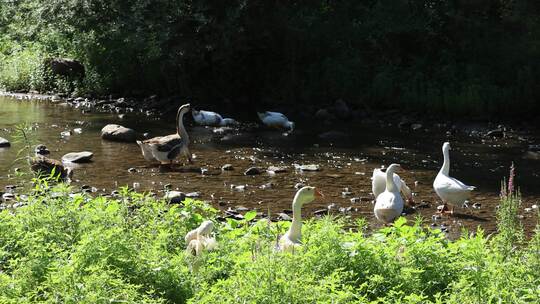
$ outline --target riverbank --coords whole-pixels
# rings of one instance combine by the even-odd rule
[[[412,225],[401,219],[390,226],[365,234],[365,220],[351,222],[344,218],[330,217],[308,220],[303,227],[303,245],[293,253],[283,253],[275,250],[276,240],[289,227],[287,222],[270,223],[266,219],[254,220],[247,214],[244,220],[217,221],[217,211],[204,203],[188,199],[180,204],[173,204],[121,188],[114,197],[93,197],[84,193],[73,194],[69,186],[38,183],[19,208],[0,211],[0,300],[7,303],[16,302],[54,301],[88,303],[120,302],[137,303],[234,303],[240,302],[267,303],[428,303],[533,303],[540,297],[540,254],[540,232],[538,228],[528,242],[519,237],[522,232],[515,224],[515,214],[500,215],[501,230],[490,238],[480,231],[471,231],[456,241],[448,241],[440,230],[427,228],[419,220]],[[214,221],[218,249],[196,256],[186,253],[184,235],[206,219]]]
[[[521,134],[511,133],[502,138],[484,136],[482,132],[472,134],[464,129],[425,123],[422,128],[415,130],[410,126],[396,127],[395,122],[375,121],[326,126],[299,121],[294,132],[285,136],[280,132],[266,129],[253,123],[244,123],[238,128],[228,129],[193,126],[188,120],[188,131],[193,141],[191,149],[195,156],[194,165],[182,164],[182,159],[170,170],[163,170],[145,161],[136,143],[122,143],[102,140],[100,132],[106,124],[120,124],[151,136],[167,134],[175,130],[174,117],[168,119],[166,115],[147,115],[136,110],[117,113],[73,106],[82,102],[59,101],[54,103],[29,100],[23,102],[4,98],[1,103],[3,111],[0,115],[0,136],[12,141],[12,147],[0,149],[0,181],[0,191],[24,194],[30,187],[31,173],[23,175],[28,169],[26,163],[20,161],[18,152],[25,144],[15,141],[17,126],[26,121],[32,123],[28,132],[32,147],[42,143],[49,148],[51,158],[60,160],[67,153],[86,151],[94,153],[91,162],[78,164],[65,164],[73,169],[73,187],[99,195],[110,195],[121,185],[164,197],[168,189],[206,201],[226,215],[234,215],[245,210],[254,210],[263,215],[270,214],[273,219],[290,217],[290,202],[297,186],[308,183],[323,189],[327,199],[306,206],[305,216],[316,217],[326,214],[367,219],[372,231],[381,226],[373,217],[373,200],[370,178],[373,170],[394,162],[402,164],[405,169],[400,175],[412,189],[418,206],[407,210],[406,218],[411,221],[418,215],[430,220],[433,228],[441,228],[452,239],[459,238],[463,226],[472,231],[480,227],[489,233],[495,231],[495,212],[499,197],[499,183],[506,173],[506,169],[513,162],[517,165],[519,181],[523,188],[523,205],[520,211],[527,235],[531,235],[536,223],[536,214],[532,212],[540,197],[536,181],[540,163],[532,157],[539,152],[530,151],[529,143],[518,138]],[[442,157],[440,147],[445,140],[452,143],[452,174],[461,180],[477,187],[467,206],[457,206],[458,217],[452,219],[432,217],[440,200],[434,192],[432,184],[441,164]],[[300,165],[314,165],[319,171],[304,171],[296,168]],[[537,131],[525,135],[531,140],[540,135]],[[13,186],[17,187],[13,192],[2,189]],[[250,168],[255,175],[245,175]]]

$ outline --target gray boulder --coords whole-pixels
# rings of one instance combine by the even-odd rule
[[[88,151],[84,151],[80,152],[73,152],[65,154],[62,158],[62,162],[81,163],[90,162],[93,156],[93,153]]]
[[[134,142],[138,139],[138,134],[132,129],[124,127],[120,125],[112,124],[107,124],[101,131],[101,138],[106,140],[122,142]]]

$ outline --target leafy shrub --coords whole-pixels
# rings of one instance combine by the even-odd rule
[[[509,251],[499,245],[505,240],[486,238],[481,230],[454,241],[448,241],[440,230],[424,227],[420,219],[411,224],[401,217],[393,225],[378,230],[369,235],[365,234],[365,222],[361,220],[354,225],[340,218],[309,219],[303,227],[303,246],[293,253],[278,252],[275,248],[279,237],[291,223],[272,223],[265,219],[254,221],[256,212],[246,212],[244,221],[229,220],[216,226],[217,249],[195,257],[185,252],[184,235],[206,219],[217,217],[217,211],[203,202],[187,200],[180,205],[171,205],[146,195],[122,189],[117,198],[91,197],[85,194],[70,195],[70,188],[62,184],[53,186],[50,182],[38,180],[24,207],[0,211],[0,302],[12,303],[31,302],[100,303],[113,302],[146,303],[533,303],[540,297],[540,258],[540,227],[529,242],[522,240]]]

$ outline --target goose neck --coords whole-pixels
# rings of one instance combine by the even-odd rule
[[[443,151],[444,161],[443,159],[443,164],[440,170],[440,174],[441,173],[448,176],[449,174],[450,162],[449,151],[448,149],[444,149]]]
[[[181,137],[187,141],[189,140],[189,137],[187,132],[184,126],[183,119],[183,117],[186,111],[183,109],[182,109],[178,111],[177,116],[177,132]]]
[[[298,198],[299,197],[295,197],[292,207],[293,211],[293,217],[291,226],[289,231],[289,235],[291,239],[300,239],[301,235],[301,229],[302,225],[301,212],[302,204]]]
[[[386,172],[386,190],[389,192],[393,192],[396,190],[396,186],[393,179],[394,169],[392,168],[388,168]]]

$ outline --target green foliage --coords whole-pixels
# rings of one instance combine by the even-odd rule
[[[497,242],[484,237],[482,231],[455,241],[448,241],[440,230],[424,227],[420,219],[411,224],[401,217],[392,226],[364,235],[365,221],[360,220],[354,227],[341,218],[308,219],[303,227],[303,245],[294,254],[276,251],[276,242],[290,223],[272,223],[265,219],[255,220],[252,213],[247,213],[244,220],[216,224],[217,249],[195,257],[185,251],[184,235],[205,220],[216,218],[217,211],[204,203],[188,199],[180,205],[170,205],[163,201],[123,188],[118,198],[92,197],[86,194],[70,195],[71,188],[63,184],[51,185],[43,181],[37,184],[26,205],[15,210],[2,210],[0,217],[0,303],[40,302],[51,303],[104,303],[115,302],[138,303],[533,303],[540,295],[539,227],[529,242],[523,241],[508,254],[500,250]]]
[[[444,1],[418,0],[277,2],[256,0],[219,2],[203,0],[187,1],[122,1],[88,0],[83,3],[67,0],[21,0],[3,2],[0,8],[0,57],[0,85],[12,90],[24,88],[70,90],[74,84],[76,93],[175,94],[194,97],[207,102],[227,98],[235,102],[289,102],[325,104],[338,98],[379,107],[401,106],[452,113],[489,113],[530,112],[535,109],[539,91],[535,79],[539,79],[540,22],[537,17],[540,7],[537,1]],[[82,83],[66,84],[63,78],[44,84],[36,64],[45,57],[71,57],[83,62],[86,67],[86,78]]]

